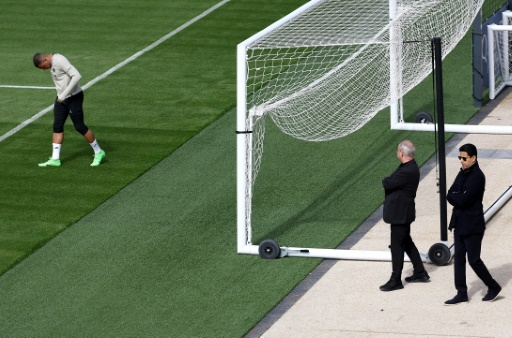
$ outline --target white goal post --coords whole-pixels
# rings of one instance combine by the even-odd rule
[[[500,25],[492,24],[487,26],[488,32],[488,49],[487,53],[488,57],[489,89],[489,98],[493,99],[507,86],[512,85],[512,77],[510,63],[511,58],[510,39],[509,32],[512,31],[512,26],[510,23],[512,16],[512,11],[506,11],[502,13],[502,24]]]
[[[489,89],[489,99],[493,99],[507,86],[512,85],[512,77],[510,63],[512,59],[510,47],[510,38],[508,32],[512,30],[512,11],[506,11],[502,13],[502,25],[491,24],[487,26],[488,33],[487,50],[488,59]],[[512,126],[494,125],[467,125],[445,124],[445,132],[481,134],[512,134]],[[400,130],[427,131],[434,131],[436,127],[434,124],[405,123],[402,115],[397,103],[391,105],[391,129]]]
[[[308,141],[324,141],[342,137],[358,130],[382,109],[391,106],[391,129],[435,131],[435,124],[404,123],[399,107],[401,98],[424,79],[432,70],[430,39],[436,36],[442,37],[443,57],[451,51],[469,29],[484,0],[433,0],[429,1],[407,0],[312,0],[275,23],[239,44],[237,51],[237,251],[242,254],[261,254],[260,247],[252,242],[252,192],[262,159],[266,117],[270,118],[281,131],[293,137]],[[282,247],[279,255],[343,259],[372,260],[390,260],[390,252]],[[467,133],[493,133],[512,134],[512,127],[488,126],[446,125],[445,131]],[[422,254],[424,260],[428,262],[428,257]]]

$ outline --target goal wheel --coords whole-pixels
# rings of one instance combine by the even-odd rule
[[[415,118],[415,122],[418,123],[422,123],[426,124],[434,122],[432,117],[429,113],[425,112],[418,112]]]
[[[279,246],[277,242],[273,240],[269,239],[267,239],[260,243],[258,250],[259,252],[259,256],[264,259],[274,259],[279,257],[281,251]]]
[[[437,243],[433,245],[432,245],[430,249],[429,248],[428,256],[431,262],[437,265],[442,266],[440,265],[445,265],[449,262],[451,258],[451,254],[450,250],[445,244],[441,243]]]

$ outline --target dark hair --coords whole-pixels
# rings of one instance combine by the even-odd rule
[[[43,62],[44,58],[45,55],[42,53],[36,53],[33,57],[33,62],[35,66],[36,67],[37,67]]]
[[[475,145],[469,143],[461,146],[459,149],[460,152],[466,152],[470,157],[473,156],[477,156],[477,149]]]

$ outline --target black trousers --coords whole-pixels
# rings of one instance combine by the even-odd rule
[[[80,134],[85,135],[89,129],[85,124],[84,121],[83,105],[84,97],[83,91],[68,98],[62,102],[55,101],[54,106],[54,116],[53,131],[56,133],[60,133],[64,132],[64,125],[68,116],[70,116],[75,128]]]
[[[467,256],[467,260],[469,264],[478,277],[482,280],[487,287],[494,287],[497,283],[491,275],[480,257],[481,253],[481,245],[484,234],[459,235],[455,231],[454,238],[455,251],[454,258],[454,276],[455,286],[458,292],[467,293],[466,274],[466,254]]]
[[[407,253],[413,265],[414,273],[420,273],[424,271],[424,266],[419,252],[410,235],[410,223],[408,224],[391,224],[391,245],[392,267],[393,274],[392,277],[397,278],[401,278],[404,262],[404,253]]]

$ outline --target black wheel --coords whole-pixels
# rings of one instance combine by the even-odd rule
[[[433,118],[432,117],[429,113],[425,112],[419,112],[416,116],[415,118],[415,122],[418,123],[431,123],[433,122]]]
[[[260,243],[258,251],[259,251],[259,256],[264,259],[275,259],[279,257],[280,253],[280,248],[278,244],[278,243],[273,240],[269,239],[267,239]]]
[[[442,266],[440,265],[445,265],[450,261],[451,257],[451,255],[450,248],[445,245],[446,244],[440,243],[436,243],[429,249],[428,256],[431,262],[437,265]]]

